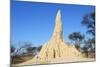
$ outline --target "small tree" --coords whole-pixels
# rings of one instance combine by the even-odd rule
[[[11,50],[10,48],[11,53],[14,53],[16,48],[12,45],[11,46]]]
[[[37,47],[34,47],[30,46],[26,48],[27,54],[33,56],[31,55],[36,55],[37,53]]]
[[[83,47],[82,48],[82,53],[86,56],[84,57],[88,57],[88,49],[90,49],[86,46],[85,46]]]
[[[95,12],[93,12],[84,16],[82,22],[81,21],[82,25],[86,26],[88,30],[87,29],[87,33],[91,34],[92,36],[90,37],[93,37],[88,40],[92,42],[90,43],[95,45]]]
[[[75,46],[80,52],[80,44],[84,38],[84,36],[79,32],[73,32],[73,33],[69,35],[69,39],[73,41],[74,41]]]
[[[95,50],[94,44],[93,46],[92,43],[91,39],[89,39],[83,43],[85,43],[85,44],[82,48],[83,53],[85,53],[86,57],[92,56],[90,57],[96,57],[94,56]]]
[[[37,54],[37,47],[34,47],[32,43],[28,42],[24,42],[23,46],[24,44],[24,48],[25,52],[24,51],[23,55],[33,56]]]
[[[84,16],[82,22],[81,22],[83,26],[85,26],[87,29],[87,33],[90,34],[91,34],[91,38],[88,39],[85,44],[89,47],[86,48],[88,48],[90,53],[93,52],[91,53],[95,53],[95,12],[91,12],[93,13],[90,13]]]
[[[84,16],[82,22],[81,21],[82,25],[86,26],[88,30],[86,31],[89,33],[93,35],[94,37],[95,35],[95,12],[93,12]]]
[[[38,51],[40,51],[42,47],[42,46],[41,44],[38,48]]]

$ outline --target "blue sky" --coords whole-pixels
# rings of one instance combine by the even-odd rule
[[[69,42],[68,37],[69,34],[73,32],[81,32],[82,34],[86,34],[86,30],[87,30],[83,25],[82,27],[81,22],[82,20],[84,15],[94,11],[95,10],[94,6],[89,6],[75,5],[67,4],[69,5],[61,4],[56,4],[44,3],[30,2],[26,2],[12,1],[11,4],[11,41],[16,44],[17,43],[20,41],[21,42],[27,42],[25,41],[31,42],[36,46],[41,45],[46,42],[49,41],[49,40],[52,35],[54,27],[56,14],[58,10],[61,10],[62,17],[63,33],[64,38],[66,42]],[[19,46],[17,45],[16,45],[14,46]]]

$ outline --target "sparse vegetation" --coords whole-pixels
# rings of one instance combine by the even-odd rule
[[[68,38],[74,42],[75,47],[83,53],[84,57],[90,58],[94,58],[95,56],[95,12],[91,12],[93,13],[87,14],[84,16],[82,21],[81,24],[87,28],[86,34],[88,34],[92,37],[86,37],[89,39],[84,39],[86,38],[85,34],[84,37],[81,33],[80,35],[80,32],[74,32],[70,34]],[[80,47],[81,41],[82,43],[83,44],[85,45],[82,47]],[[82,41],[83,41],[84,42],[82,42]]]
[[[11,64],[16,64],[24,62],[33,58],[38,52],[38,50],[39,52],[42,46],[36,47],[31,45],[34,45],[32,43],[24,42],[23,45],[25,46],[20,46],[19,48],[15,48],[12,44],[11,47]]]

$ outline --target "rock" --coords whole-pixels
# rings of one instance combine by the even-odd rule
[[[51,41],[49,41],[43,45],[43,46],[39,54],[38,54],[38,58],[37,57],[36,55],[35,59],[36,58],[39,59],[41,61],[47,61],[45,62],[49,61],[49,62],[56,58],[63,58],[61,59],[66,58],[78,58],[82,57],[81,53],[73,46],[69,45],[66,43],[65,42],[63,38],[62,32],[63,34],[62,29],[61,14],[60,10],[59,10],[56,16],[55,25],[54,31],[52,36],[50,40]]]

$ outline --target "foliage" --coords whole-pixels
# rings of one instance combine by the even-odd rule
[[[11,44],[11,63],[15,63],[14,64],[18,63],[23,62],[35,56],[37,51],[36,52],[37,48],[38,47],[34,47],[32,46],[33,44],[28,42],[24,42],[22,43],[18,43],[18,45],[23,45],[18,48],[14,47],[14,43],[12,46]],[[23,60],[23,58],[24,58],[24,59]]]
[[[73,32],[73,33],[69,35],[69,39],[75,42],[76,43],[74,43],[76,48],[79,50],[80,50],[80,44],[83,39],[84,39],[84,35],[83,35],[79,32]]]
[[[82,22],[81,21],[82,25],[83,25],[87,27],[88,31],[86,31],[94,36],[95,36],[95,12],[93,12],[84,16]]]
[[[41,44],[38,48],[38,51],[40,51],[42,47],[42,46]]]
[[[73,32],[73,33],[69,35],[69,39],[73,40],[74,41],[82,41],[84,38],[83,34],[82,36],[80,32]]]
[[[87,32],[85,33],[90,34],[92,34],[90,36],[92,37],[87,37],[88,38],[89,39],[85,39],[86,37],[86,36],[81,34],[80,32],[74,32],[69,35],[68,38],[74,42],[75,47],[79,50],[84,54],[85,54],[85,57],[90,57],[90,55],[93,59],[95,56],[95,12],[94,12],[87,14],[84,16],[82,21],[81,24],[87,28]],[[85,45],[82,47],[80,47],[81,42],[83,44]]]
[[[84,16],[82,22],[81,21],[82,25],[86,26],[88,30],[87,29],[87,33],[91,34],[91,38],[90,38],[86,41],[84,42],[85,44],[83,48],[82,47],[83,52],[87,53],[87,57],[88,56],[92,53],[92,55],[90,56],[95,57],[94,54],[95,56],[95,12],[93,12]]]
[[[15,47],[11,45],[11,51],[10,49],[11,53],[14,53],[16,48]]]

